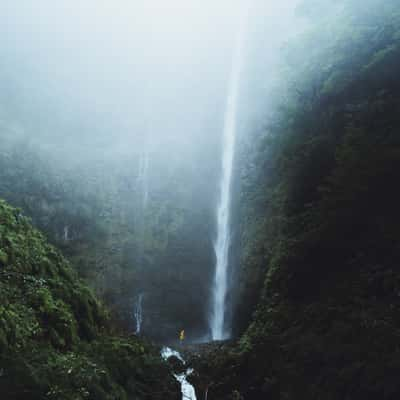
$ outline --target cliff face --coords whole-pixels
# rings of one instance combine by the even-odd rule
[[[111,336],[106,312],[92,293],[76,276],[65,259],[44,238],[19,211],[0,201],[0,376],[0,390],[4,399],[121,399],[130,398],[153,399],[178,398],[178,392],[172,376],[160,360],[157,350],[135,338],[127,339]]]
[[[400,15],[397,1],[370,1],[364,6],[348,0],[340,13],[329,16],[299,41],[288,46],[287,90],[282,86],[282,101],[256,151],[249,157],[243,175],[241,212],[242,216],[242,261],[243,291],[249,298],[248,305],[258,300],[253,290],[261,282],[257,310],[250,325],[237,346],[209,357],[205,381],[214,382],[208,393],[218,398],[273,399],[396,399],[400,392],[396,372],[399,368],[398,340],[400,325],[398,316],[400,281],[399,203],[400,153],[399,129],[400,91]],[[307,50],[309,55],[305,63],[301,61]],[[216,371],[211,378],[208,371]]]
[[[172,160],[168,166],[152,165],[153,176],[149,175],[149,196],[147,205],[143,208],[141,183],[137,178],[137,159],[126,159],[94,162],[81,160],[78,166],[67,166],[54,160],[52,152],[45,152],[21,141],[14,141],[6,136],[7,129],[3,125],[1,129],[0,170],[0,196],[32,218],[33,224],[44,232],[49,241],[58,247],[71,263],[72,267],[107,305],[112,310],[114,321],[130,332],[136,330],[133,315],[134,305],[139,295],[143,295],[143,334],[159,341],[175,338],[181,329],[185,328],[194,335],[203,333],[207,330],[208,303],[203,300],[209,297],[214,261],[212,241],[214,234],[215,219],[214,215],[216,184],[217,179],[213,165],[201,165],[193,158],[189,165],[181,166],[186,161]],[[155,155],[151,162],[162,163]]]
[[[234,324],[241,337],[237,343],[218,343],[193,361],[199,388],[215,399],[355,400],[399,398],[400,262],[400,138],[400,13],[398,0],[343,0],[337,4],[323,0],[305,0],[297,11],[310,20],[311,28],[300,38],[287,44],[281,51],[286,60],[280,80],[271,85],[267,124],[262,135],[244,138],[235,171],[240,180],[235,189],[232,258],[234,266],[228,303],[235,306]],[[90,290],[75,277],[76,270],[116,312],[111,318],[128,330],[134,330],[133,308],[138,295],[143,295],[143,333],[161,341],[173,338],[184,328],[190,339],[206,331],[214,258],[212,249],[220,149],[216,138],[181,162],[179,152],[156,169],[162,175],[148,179],[151,190],[144,207],[136,160],[107,161],[53,171],[54,161],[38,159],[36,150],[3,145],[0,150],[0,195],[21,208],[72,261],[73,270],[18,211],[0,202],[0,392],[10,399],[126,399],[168,399],[177,397],[177,388],[156,349],[136,338],[124,339],[110,335],[107,315]],[[1,127],[10,143],[14,132],[1,115]],[[203,157],[211,147],[213,163],[205,165]],[[327,7],[324,16],[316,6]]]

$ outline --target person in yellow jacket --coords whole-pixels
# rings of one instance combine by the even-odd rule
[[[180,341],[184,341],[185,339],[185,330],[182,330],[179,335],[179,337]]]

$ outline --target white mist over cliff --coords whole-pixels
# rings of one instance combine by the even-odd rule
[[[238,178],[235,174],[235,155],[244,137],[262,130],[276,77],[280,67],[281,49],[286,39],[300,28],[293,21],[297,0],[270,1],[218,0],[58,0],[23,0],[0,3],[0,77],[3,89],[0,93],[0,139],[14,140],[19,148],[27,145],[51,163],[55,174],[64,177],[72,170],[81,185],[73,185],[80,196],[98,201],[99,207],[83,207],[85,215],[93,214],[96,221],[106,232],[105,247],[110,246],[111,261],[96,260],[107,273],[96,275],[104,292],[111,293],[119,281],[129,287],[129,309],[126,313],[132,320],[132,302],[139,298],[139,289],[146,293],[146,317],[139,329],[160,331],[158,324],[175,335],[177,327],[188,329],[198,322],[196,335],[221,339],[231,336],[229,300],[232,280],[231,240],[233,231],[232,197]],[[168,313],[168,309],[184,307],[187,302],[198,315],[193,319],[188,311]],[[77,230],[71,220],[62,225],[69,227],[69,236],[73,237]],[[136,329],[142,313],[135,314]],[[179,253],[185,260],[172,258]],[[118,303],[124,303],[124,297],[118,297]],[[192,261],[195,256],[202,268]],[[64,187],[66,177],[59,186]]]

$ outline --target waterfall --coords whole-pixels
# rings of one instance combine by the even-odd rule
[[[235,139],[237,128],[237,114],[238,100],[240,88],[240,78],[243,60],[243,55],[245,36],[245,23],[247,20],[247,15],[242,21],[239,31],[231,71],[224,122],[223,141],[222,173],[220,185],[220,196],[217,211],[217,236],[214,246],[216,257],[216,263],[213,292],[213,309],[210,323],[212,338],[214,340],[222,340],[228,338],[230,335],[229,329],[226,325],[225,321],[226,307],[226,298],[228,286],[229,250],[231,242],[230,223],[231,189],[232,183],[233,165],[235,150]]]
[[[138,174],[137,178],[138,196],[137,202],[138,206],[135,210],[136,214],[135,220],[137,237],[139,247],[136,255],[137,259],[137,263],[142,263],[146,248],[146,236],[147,232],[146,225],[146,219],[148,215],[149,191],[149,177],[150,155],[150,148],[148,139],[146,138],[143,144],[143,148],[140,154],[139,159]]]
[[[139,294],[135,303],[134,310],[134,316],[136,324],[136,330],[135,332],[138,336],[141,332],[141,330],[143,319],[143,309],[142,305],[143,301],[143,294]]]
[[[69,226],[65,226],[63,232],[63,238],[65,242],[69,241]]]
[[[144,150],[140,157],[139,162],[139,174],[138,179],[140,186],[141,184],[142,192],[142,208],[144,211],[147,207],[149,195],[148,175],[149,167],[149,154],[148,145],[146,145]]]

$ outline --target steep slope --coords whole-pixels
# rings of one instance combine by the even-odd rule
[[[78,280],[65,260],[44,238],[19,211],[0,200],[0,395],[6,400],[21,399],[119,399],[178,399],[178,390],[168,369],[160,359],[158,350],[135,338],[127,339],[109,335],[107,325],[107,315],[89,289]]]
[[[252,322],[237,346],[212,353],[195,367],[200,373],[200,386],[209,388],[209,398],[228,399],[376,399],[398,399],[400,386],[397,375],[400,368],[399,338],[400,334],[399,308],[400,304],[400,190],[398,184],[400,177],[400,79],[400,11],[397,1],[371,1],[361,4],[354,1],[343,1],[344,8],[340,13],[331,15],[302,40],[288,47],[288,54],[292,67],[286,77],[291,86],[286,92],[281,86],[286,101],[280,104],[280,110],[270,122],[267,133],[251,163],[255,172],[244,185],[242,212],[245,218],[243,237],[245,248],[242,273],[251,289],[255,275],[264,280],[261,297]],[[310,56],[303,61],[307,48]]]
[[[175,338],[177,332],[184,326],[191,332],[203,332],[207,324],[208,306],[203,299],[208,296],[212,277],[213,257],[212,243],[214,200],[211,194],[214,187],[208,183],[216,180],[204,171],[212,169],[211,165],[197,171],[186,168],[184,173],[179,172],[180,166],[174,165],[160,184],[156,178],[149,196],[149,203],[146,210],[141,209],[142,193],[137,181],[137,162],[133,156],[116,161],[83,159],[77,167],[70,167],[58,161],[52,152],[41,151],[23,141],[7,138],[10,128],[22,116],[14,117],[8,115],[0,124],[0,197],[22,210],[70,262],[73,268],[106,304],[113,312],[113,319],[127,330],[134,331],[135,322],[132,316],[132,309],[139,294],[144,294],[143,308],[145,313],[143,332],[147,336],[160,341]],[[190,305],[186,302],[188,291],[192,292]]]

